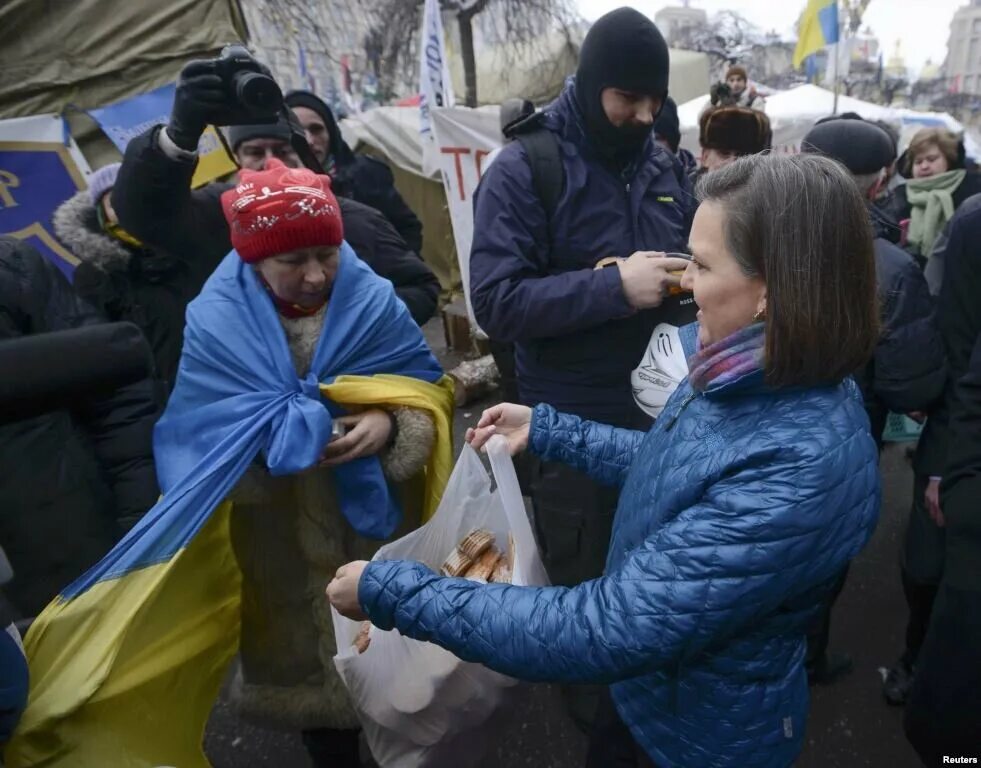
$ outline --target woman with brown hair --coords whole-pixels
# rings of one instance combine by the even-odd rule
[[[915,134],[907,150],[901,171],[908,181],[896,190],[893,206],[895,217],[901,223],[908,220],[908,250],[923,261],[930,257],[937,239],[958,208],[968,197],[981,192],[981,176],[965,171],[965,158],[963,142],[951,131],[937,127],[923,128]]]
[[[516,452],[529,448],[538,456],[575,466],[603,484],[622,487],[605,574],[572,588],[507,586],[441,577],[418,563],[394,561],[355,562],[342,567],[327,591],[339,611],[447,648],[460,657],[525,680],[610,683],[611,702],[595,729],[587,765],[787,767],[801,750],[808,707],[804,630],[849,561],[863,548],[876,524],[880,500],[877,453],[858,389],[850,375],[870,358],[878,333],[872,234],[863,200],[849,174],[828,158],[801,156],[748,156],[704,178],[690,240],[693,259],[681,282],[699,305],[698,349],[690,361],[690,371],[648,433],[618,429],[538,406],[499,405],[487,410],[467,438],[475,448],[501,433]]]

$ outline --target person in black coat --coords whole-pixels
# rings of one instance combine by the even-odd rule
[[[108,195],[115,184],[120,165],[116,163],[99,169],[89,180],[89,189],[76,194],[57,209],[53,218],[54,231],[61,242],[68,247],[80,262],[75,271],[73,285],[77,294],[110,321],[131,321],[141,329],[152,351],[161,395],[164,400],[174,386],[183,340],[184,316],[187,305],[196,295],[212,270],[199,260],[182,258],[177,254],[150,248],[120,228]]]
[[[964,211],[953,219],[951,238],[957,248],[944,289],[946,324],[959,366],[972,329],[976,335],[966,371],[949,392],[949,443],[940,494],[945,535],[943,576],[933,607],[927,632],[918,656],[915,677],[906,711],[905,732],[927,766],[943,764],[943,756],[977,756],[981,718],[981,664],[977,661],[981,642],[981,305],[981,249],[981,195],[965,205],[974,209]]]
[[[0,430],[0,543],[11,561],[15,577],[3,590],[22,618],[36,615],[63,588],[99,560],[156,501],[159,493],[152,453],[152,431],[160,410],[151,381],[146,379],[102,397],[82,398],[71,408],[4,424]],[[53,331],[76,328],[103,322],[96,312],[77,297],[61,272],[30,245],[10,237],[0,237],[0,341]],[[4,371],[4,376],[17,375],[17,371]]]
[[[927,410],[942,394],[946,378],[944,347],[926,281],[915,259],[899,247],[900,229],[874,202],[895,158],[895,146],[891,138],[881,127],[855,116],[821,121],[802,139],[801,151],[823,154],[837,160],[849,170],[866,199],[873,233],[878,301],[881,307],[882,333],[869,363],[855,375],[862,390],[872,435],[880,449],[888,412],[904,413]],[[852,668],[851,660],[844,656],[827,654],[831,609],[845,582],[846,574],[842,575],[809,634],[807,666],[810,680],[817,683],[831,682]]]
[[[174,107],[168,127],[155,126],[129,142],[111,197],[111,205],[123,229],[154,249],[165,251],[194,266],[194,272],[177,278],[183,291],[196,296],[206,278],[231,249],[229,229],[221,208],[220,195],[234,185],[215,182],[192,192],[191,181],[197,162],[196,145],[207,123],[219,123],[234,109],[221,79],[213,71],[214,61],[197,61],[186,65],[177,88]],[[379,275],[389,279],[417,323],[422,324],[435,314],[440,288],[437,278],[417,253],[410,250],[386,218],[378,210],[341,196],[339,201],[346,240],[358,255]],[[300,161],[290,145],[289,126],[283,121],[274,124],[233,126],[228,133],[240,165],[256,170],[263,168],[266,158],[276,156],[289,166],[298,168]]]
[[[856,377],[862,389],[873,436],[880,448],[888,412],[905,413],[927,410],[941,396],[946,380],[945,358],[934,306],[923,275],[913,258],[899,247],[901,229],[888,213],[873,202],[895,157],[894,145],[889,135],[877,125],[856,117],[822,120],[802,139],[802,151],[824,154],[843,164],[853,176],[866,198],[874,239],[878,298],[882,309],[882,333],[871,361]]]
[[[883,692],[890,703],[906,703],[941,581],[947,574],[946,559],[951,547],[947,539],[947,514],[939,494],[950,467],[952,451],[961,449],[960,425],[955,421],[956,385],[967,372],[981,326],[981,251],[977,248],[981,238],[981,195],[976,195],[964,202],[951,221],[946,248],[946,267],[938,301],[938,316],[947,362],[944,394],[927,413],[927,420],[913,459],[914,481],[913,506],[906,531],[903,558],[903,583],[909,610],[905,652],[886,678]]]
[[[384,215],[399,233],[411,250],[417,253],[422,253],[422,224],[397,191],[391,170],[383,161],[363,155],[356,155],[344,140],[332,110],[323,100],[308,91],[297,90],[286,94],[285,102],[293,111],[306,133],[309,144],[326,171],[331,177],[335,194],[348,197],[376,209]]]

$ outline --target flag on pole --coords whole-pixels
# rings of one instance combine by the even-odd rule
[[[827,59],[825,75],[825,83],[834,84],[835,79],[841,80],[849,77],[850,73],[852,38],[841,39],[827,47]]]
[[[837,0],[808,0],[807,6],[801,18],[798,34],[798,42],[794,53],[793,64],[795,70],[799,68],[806,57],[820,50],[826,46],[837,43],[839,35],[838,28],[838,7]]]
[[[808,83],[814,83],[817,78],[818,70],[816,55],[812,54],[805,58],[805,75]]]
[[[454,105],[454,99],[448,66],[440,9],[439,0],[426,0],[423,15],[422,30],[420,38],[420,132],[425,140],[431,138],[432,132],[430,110],[434,107],[446,107]]]

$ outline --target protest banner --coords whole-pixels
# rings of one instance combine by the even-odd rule
[[[176,86],[172,83],[146,93],[100,108],[87,111],[118,149],[123,153],[129,141],[155,125],[168,123]],[[236,166],[223,147],[213,126],[209,126],[201,137],[198,147],[199,159],[191,185],[196,188],[235,171]]]
[[[444,108],[431,110],[433,132],[435,140],[436,155],[449,209],[468,313],[473,327],[477,328],[470,297],[469,261],[473,231],[473,194],[484,172],[491,162],[502,142],[497,110],[474,110],[466,108]]]

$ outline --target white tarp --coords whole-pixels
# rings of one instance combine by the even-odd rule
[[[801,140],[819,119],[831,115],[834,107],[834,96],[833,92],[808,83],[767,97],[766,109],[773,131],[773,146],[775,151],[795,152],[799,150]],[[929,125],[941,125],[959,133],[964,130],[963,125],[947,113],[921,112],[905,108],[882,106],[840,94],[838,101],[838,113],[853,112],[868,120],[882,120],[892,124],[901,132],[900,153],[904,150],[914,130]],[[696,154],[700,151],[698,140],[698,117],[709,102],[709,96],[705,95],[679,105],[679,119],[682,135],[681,145]],[[965,136],[968,154],[976,157],[978,148],[971,136]]]

